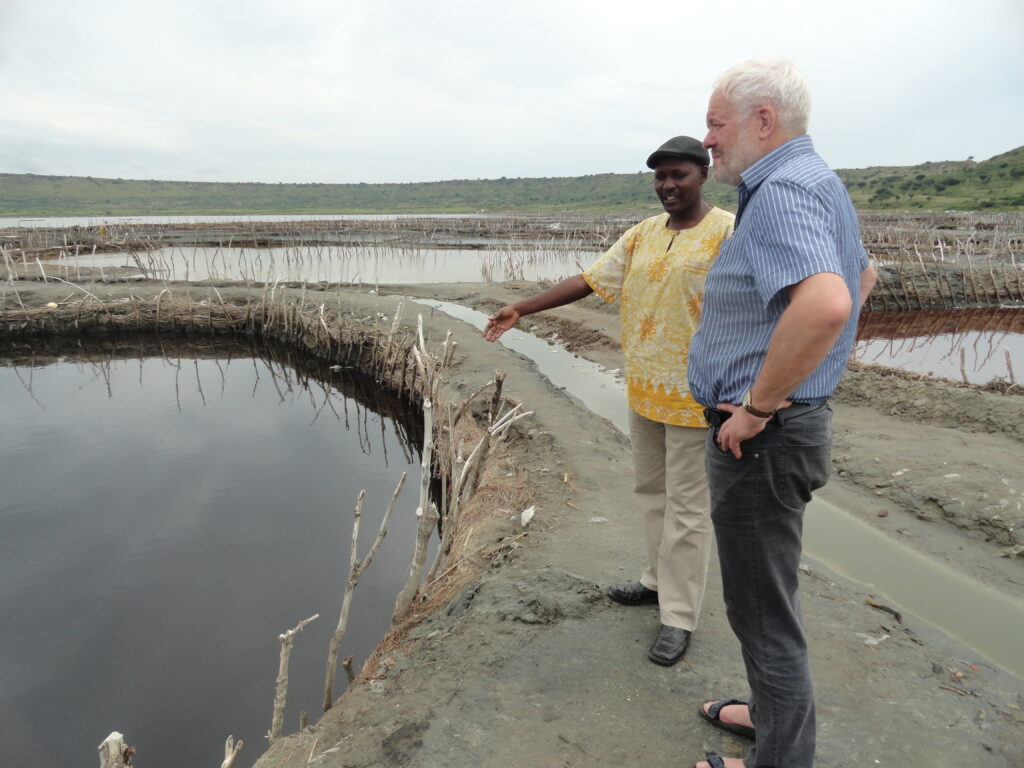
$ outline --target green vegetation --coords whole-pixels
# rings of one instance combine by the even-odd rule
[[[1011,211],[1024,210],[1024,147],[1020,147],[982,162],[967,161],[934,163],[903,167],[876,167],[838,171],[858,209],[934,210],[990,210]]]
[[[661,210],[653,194],[652,173],[602,174],[579,177],[470,180],[398,184],[286,184],[174,182],[10,174],[0,174],[0,217],[59,216],[236,214],[423,213],[592,211],[641,213]],[[879,167],[838,171],[858,207],[864,209],[983,210],[1024,210],[1024,146],[983,162],[946,162],[904,167]],[[735,207],[735,190],[709,181],[704,192],[710,202],[731,209]]]
[[[603,174],[569,178],[540,178],[452,181],[397,184],[291,184],[175,182],[30,175],[0,174],[0,216],[58,216],[231,214],[456,213],[488,211],[548,212],[569,210],[606,212],[661,210],[653,194],[653,173]],[[734,205],[735,191],[728,187],[709,183],[706,189],[715,204]]]

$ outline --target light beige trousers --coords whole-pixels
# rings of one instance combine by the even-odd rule
[[[692,631],[696,628],[704,595],[712,534],[709,512],[710,506],[704,459],[706,429],[668,425],[650,420],[630,410],[629,414],[635,486],[634,491],[638,509],[643,519],[649,564],[639,580],[643,585],[658,592],[661,624]]]

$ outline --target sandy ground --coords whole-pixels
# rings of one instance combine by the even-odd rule
[[[453,398],[469,393],[498,370],[506,371],[505,394],[526,404],[535,414],[501,450],[484,483],[524,483],[537,516],[524,532],[511,510],[496,506],[474,532],[474,543],[484,549],[507,543],[471,583],[419,623],[314,726],[277,741],[256,763],[261,768],[391,766],[691,766],[707,749],[737,757],[745,753],[745,741],[710,727],[696,713],[703,698],[745,694],[739,649],[725,621],[717,561],[712,561],[702,621],[684,661],[669,669],[648,662],[645,652],[659,624],[656,609],[619,607],[602,596],[605,584],[635,579],[643,565],[642,535],[631,511],[629,447],[625,436],[537,374],[533,364],[460,322],[435,313],[430,333],[455,332],[460,354],[446,389]],[[821,495],[924,554],[1018,600],[1024,600],[1024,559],[1019,557],[1023,474],[1024,398],[855,370],[849,373],[835,401],[834,477]],[[870,591],[808,558],[800,588],[819,706],[819,766],[1024,766],[1024,681],[988,662],[949,636],[905,613],[901,621],[866,604]],[[612,368],[620,367],[617,315],[594,298],[529,320],[539,335],[557,332],[576,352]],[[354,312],[392,312],[400,294],[452,300],[486,311],[535,285],[398,286],[377,296],[355,295],[347,299]],[[40,306],[69,290],[38,284],[17,297],[26,306]],[[102,299],[141,293],[143,285],[104,287]],[[248,744],[239,763],[250,764],[256,754]]]

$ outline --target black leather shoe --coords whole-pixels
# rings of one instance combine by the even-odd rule
[[[658,592],[650,589],[638,582],[628,584],[614,585],[607,587],[606,593],[611,599],[621,604],[630,605],[658,604]]]
[[[690,631],[665,625],[661,625],[657,636],[648,653],[649,660],[664,666],[672,666],[682,658],[687,648],[691,635]]]

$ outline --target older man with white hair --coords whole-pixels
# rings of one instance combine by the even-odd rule
[[[811,96],[806,80],[792,64],[782,59],[755,59],[729,69],[717,79],[708,107],[705,146],[711,151],[715,179],[740,188],[736,227],[707,276],[701,326],[693,341],[689,358],[689,387],[710,420],[706,464],[728,620],[740,642],[750,690],[749,702],[728,698],[706,701],[698,712],[713,725],[754,738],[754,746],[744,761],[710,753],[696,768],[811,768],[815,749],[815,706],[797,591],[804,508],[813,491],[825,484],[830,470],[831,411],[827,403],[844,370],[854,341],[859,311],[876,278],[860,240],[858,220],[845,187],[814,150],[807,128]]]

